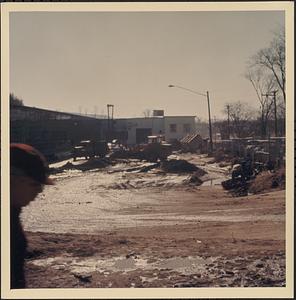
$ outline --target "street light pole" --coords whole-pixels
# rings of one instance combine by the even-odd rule
[[[213,148],[212,133],[212,126],[211,121],[210,106],[209,93],[207,90],[206,94],[207,96],[208,108],[209,124],[209,129],[210,145],[210,152],[213,153]]]
[[[181,86],[169,84],[168,87],[176,87],[193,93],[199,95],[203,96],[207,98],[208,108],[209,127],[209,131],[210,147],[210,153],[213,153],[213,148],[212,131],[211,117],[210,110],[210,100],[209,93],[207,90],[206,94],[200,93],[194,90],[186,88]]]

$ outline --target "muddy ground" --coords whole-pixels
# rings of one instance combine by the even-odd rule
[[[47,187],[42,194],[23,211],[22,218],[29,242],[29,252],[26,261],[27,288],[69,288],[170,287],[262,287],[285,286],[285,191],[278,188],[268,190],[262,193],[243,197],[234,197],[222,188],[220,182],[227,177],[227,166],[223,168],[216,164],[208,164],[209,157],[185,154],[181,157],[194,164],[208,173],[201,176],[202,183],[190,180],[192,173],[166,173],[156,167],[147,172],[141,172],[142,168],[152,165],[136,161],[123,161],[85,170],[70,167],[53,175],[57,185]],[[86,162],[82,160],[75,162],[78,167]],[[66,164],[64,162],[53,166],[57,168]]]

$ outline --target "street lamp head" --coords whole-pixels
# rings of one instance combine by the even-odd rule
[[[167,86],[169,87],[175,87],[175,86],[171,84],[169,85]]]

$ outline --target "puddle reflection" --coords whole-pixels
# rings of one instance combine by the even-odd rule
[[[153,263],[148,263],[149,258],[136,258],[132,257],[128,258],[124,257],[117,257],[103,260],[99,257],[95,257],[79,259],[74,257],[65,257],[62,256],[58,257],[34,260],[31,262],[35,265],[45,267],[50,267],[56,269],[60,269],[62,267],[74,273],[90,273],[95,271],[106,274],[110,272],[120,271],[125,272],[132,271],[137,269],[148,270],[152,270],[156,269],[160,270],[165,269],[171,271],[176,271],[186,275],[194,274],[205,269],[206,265],[213,262],[215,258],[208,258],[206,259],[198,256],[194,257],[176,257],[164,259],[159,259]]]

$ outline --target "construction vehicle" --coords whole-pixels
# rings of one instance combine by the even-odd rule
[[[141,151],[142,153],[142,157],[146,160],[153,162],[157,162],[159,158],[159,160],[166,160],[169,155],[172,154],[172,145],[165,142],[164,137],[163,135],[152,135],[147,137],[148,139],[148,143],[144,145]]]
[[[72,151],[73,159],[75,162],[78,157],[84,157],[85,159],[89,159],[98,156],[102,158],[105,157],[109,150],[107,142],[103,140],[98,141],[90,140],[84,140],[74,147]]]
[[[172,145],[165,142],[164,140],[164,136],[160,135],[153,136],[147,136],[148,142],[144,144],[139,144],[129,148],[123,148],[116,150],[110,154],[110,158],[128,158],[144,160],[152,162],[157,162],[158,160],[162,161],[167,159],[167,158],[172,152]]]

